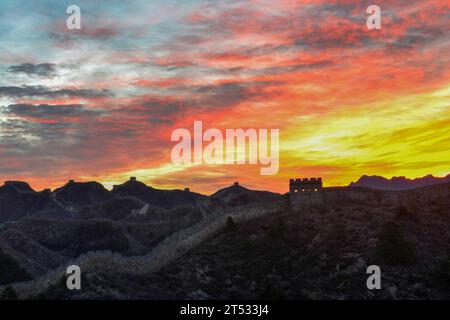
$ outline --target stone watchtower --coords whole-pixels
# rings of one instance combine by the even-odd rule
[[[310,212],[311,208],[322,205],[324,202],[325,193],[321,191],[323,191],[322,178],[305,178],[301,179],[290,179],[289,187],[289,191],[290,207],[295,211],[304,213],[306,212]]]
[[[318,177],[320,178],[312,178],[294,179],[290,179],[289,188],[289,190],[290,194],[304,192],[318,192],[322,191],[323,188],[322,183],[322,178]]]

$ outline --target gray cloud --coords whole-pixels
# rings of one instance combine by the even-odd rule
[[[421,47],[436,41],[445,40],[448,35],[448,33],[439,26],[428,26],[424,24],[419,26],[413,26],[407,29],[405,33],[401,35],[385,46],[389,50],[403,49],[412,49],[416,47]]]
[[[234,106],[242,102],[256,100],[264,98],[266,94],[264,91],[265,87],[270,86],[279,85],[279,82],[271,81],[266,82],[262,81],[252,81],[248,82],[236,82],[217,85],[212,85],[202,86],[196,89],[196,92],[201,95],[198,100],[192,104],[198,108],[205,109],[229,107]]]
[[[171,125],[178,119],[183,116],[184,112],[189,109],[189,104],[178,100],[166,100],[155,98],[147,98],[130,105],[124,106],[110,111],[111,116],[121,119],[135,119],[136,123],[143,125],[147,124],[156,125],[160,124],[163,125]]]
[[[46,97],[50,98],[61,97],[73,97],[90,98],[110,96],[113,94],[107,90],[77,89],[59,89],[53,90],[49,88],[42,86],[25,86],[18,87],[20,86],[8,86],[0,87],[0,96],[13,97]]]
[[[56,73],[57,66],[55,64],[47,63],[38,64],[26,63],[22,63],[22,64],[10,66],[8,69],[8,72],[13,73],[24,73],[28,75],[46,76],[47,77],[55,75]]]
[[[79,104],[59,105],[53,105],[43,104],[39,105],[25,104],[14,104],[6,107],[4,113],[8,115],[12,115],[20,117],[42,119],[46,119],[62,117],[79,117],[90,116],[88,117],[96,116],[101,112],[95,111],[85,109],[84,105]]]
[[[315,70],[330,67],[335,65],[335,63],[331,60],[321,60],[323,61],[319,61],[310,63],[298,63],[293,65],[280,67],[275,67],[265,68],[261,70],[258,70],[253,73],[257,74],[278,74],[287,73],[305,70],[306,71],[311,70]]]

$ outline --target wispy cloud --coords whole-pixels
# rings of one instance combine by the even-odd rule
[[[106,6],[97,1],[82,2],[82,30],[65,29],[66,9],[62,2],[52,1],[26,6],[22,2],[4,1],[0,2],[0,62],[0,160],[0,172],[5,178],[30,180],[36,187],[55,186],[67,177],[116,182],[130,174],[142,174],[142,179],[154,185],[168,187],[190,186],[194,190],[209,192],[238,178],[251,186],[285,191],[288,177],[323,175],[327,184],[345,184],[364,174],[420,176],[429,173],[437,175],[447,174],[450,157],[448,150],[450,60],[447,53],[450,45],[448,26],[449,4],[443,1],[379,1],[382,12],[382,29],[370,31],[366,28],[366,4],[361,2],[313,0],[189,1],[137,1],[130,2],[116,1]],[[190,128],[194,120],[202,120],[206,126],[223,129],[246,127],[281,128],[281,167],[278,175],[261,179],[256,168],[249,166],[199,166],[176,168],[170,162],[170,133],[177,127]]]

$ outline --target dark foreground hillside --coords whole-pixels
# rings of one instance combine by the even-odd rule
[[[86,286],[82,292],[67,295],[67,291],[57,288],[50,288],[44,296],[48,298],[89,298],[200,299],[251,299],[256,298],[281,299],[450,299],[450,213],[426,211],[421,217],[421,212],[411,212],[401,206],[390,211],[359,205],[348,205],[328,212],[303,214],[286,212],[239,224],[229,220],[226,229],[153,275],[139,276],[128,274],[90,274],[86,276]],[[380,265],[382,273],[382,289],[370,291],[366,289],[366,267],[372,264]]]
[[[230,223],[229,229],[206,243],[153,277],[152,283],[165,290],[175,292],[182,298],[246,299],[250,298],[291,299],[432,299],[450,298],[450,259],[449,216],[419,221],[399,218],[391,212],[380,218],[363,208],[355,207],[319,217],[282,214],[255,222],[234,226]],[[366,287],[366,267],[372,264],[380,265],[382,272],[382,291],[369,291]]]

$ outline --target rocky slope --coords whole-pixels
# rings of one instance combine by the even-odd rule
[[[128,256],[144,255],[163,239],[177,231],[196,223],[201,220],[203,215],[195,200],[204,196],[182,191],[168,192],[151,188],[157,196],[139,198],[130,194],[135,194],[133,185],[127,184],[115,192],[110,192],[97,182],[78,183],[70,182],[52,192],[48,190],[36,192],[25,182],[10,181],[0,188],[0,261],[5,269],[7,265],[9,270],[0,279],[0,285],[37,277],[85,253],[100,250],[108,250]],[[149,188],[138,181],[140,190]],[[165,195],[162,200],[157,195],[161,193]]]
[[[171,209],[180,206],[195,205],[198,201],[206,198],[206,196],[194,192],[179,190],[165,190],[157,189],[147,186],[143,183],[138,181],[131,181],[131,180],[119,185],[115,186],[112,192],[113,195],[118,196],[133,196],[150,205],[167,209]]]

